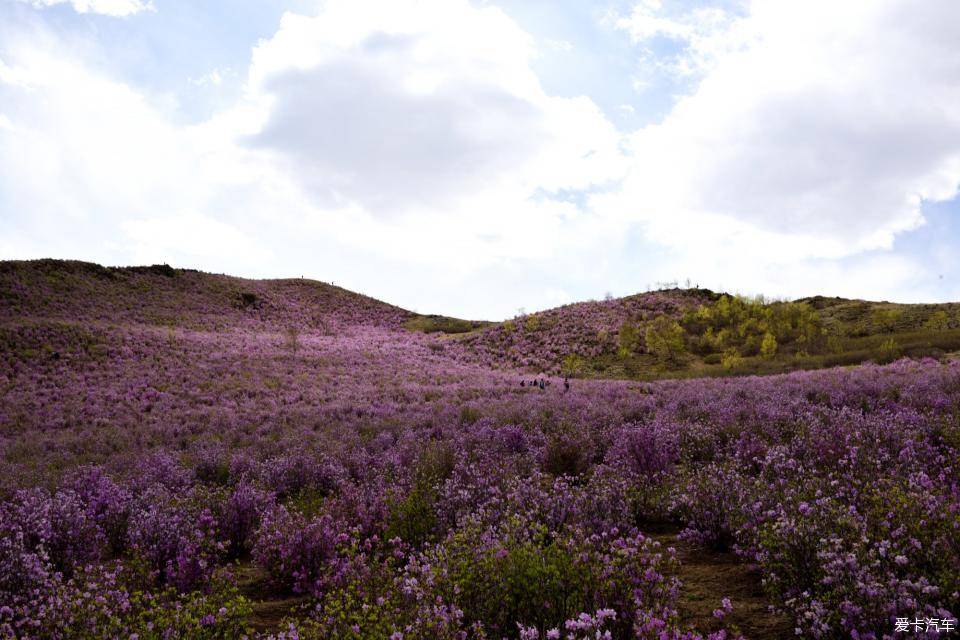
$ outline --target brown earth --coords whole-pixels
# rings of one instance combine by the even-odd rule
[[[241,564],[234,572],[240,592],[251,601],[253,610],[249,623],[253,630],[259,632],[280,631],[285,619],[295,617],[299,610],[311,599],[307,596],[291,594],[278,589],[272,585],[266,572],[254,564]]]
[[[679,528],[672,525],[660,525],[649,529],[648,536],[666,546],[675,548],[680,565],[678,576],[682,582],[678,608],[681,619],[685,625],[702,633],[718,630],[721,626],[730,629],[735,626],[747,640],[777,640],[796,637],[790,617],[771,611],[771,603],[763,589],[759,569],[744,562],[733,553],[707,550],[679,539]],[[726,597],[730,599],[733,610],[722,623],[713,616],[713,610],[721,608],[721,600]]]

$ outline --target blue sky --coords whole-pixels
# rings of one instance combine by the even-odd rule
[[[570,0],[338,0],[318,1],[0,0],[0,259],[61,257],[115,264],[164,263],[250,277],[306,276],[339,284],[418,311],[494,319],[577,300],[629,294],[666,281],[689,281],[715,289],[789,297],[818,294],[904,301],[959,300],[960,68],[960,9],[951,0],[862,2],[762,0],[577,2]]]

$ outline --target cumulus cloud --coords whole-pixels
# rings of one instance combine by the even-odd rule
[[[111,263],[160,262],[253,276],[314,275],[419,309],[491,318],[611,291],[630,294],[647,283],[689,276],[706,286],[785,295],[824,293],[907,299],[918,294],[917,280],[930,277],[916,259],[885,250],[897,235],[922,225],[924,203],[952,198],[960,181],[960,66],[954,53],[960,30],[947,1],[862,3],[756,1],[683,10],[647,0],[616,24],[644,50],[670,43],[658,63],[688,89],[661,121],[632,132],[618,132],[590,98],[550,95],[532,70],[538,44],[501,10],[462,0],[329,0],[313,16],[285,15],[276,33],[253,48],[241,99],[204,122],[186,127],[137,87],[121,82],[54,38],[27,37],[0,42],[0,210],[3,220],[1,257],[76,257]]]
[[[521,199],[539,190],[581,189],[615,180],[623,170],[618,133],[589,99],[547,96],[528,64],[536,54],[531,38],[501,11],[492,6],[475,7],[465,0],[351,2],[334,0],[313,17],[286,15],[277,34],[255,50],[249,76],[250,100],[264,105],[261,128],[247,141],[251,147],[273,152],[320,202],[357,202],[379,214],[425,207],[456,207],[457,202],[483,193],[513,190]]]
[[[612,230],[591,223],[569,195],[579,189],[610,189],[625,170],[619,134],[590,99],[547,96],[527,64],[537,54],[526,35],[500,11],[459,2],[368,3],[362,11],[353,3],[330,2],[318,17],[285,16],[276,35],[255,48],[241,101],[203,123],[184,127],[136,88],[109,77],[51,38],[23,38],[0,46],[0,101],[11,126],[0,128],[0,205],[8,233],[0,248],[4,257],[70,256],[117,264],[156,261],[256,276],[280,276],[308,272],[402,303],[409,299],[418,277],[430,277],[433,285],[471,301],[475,316],[495,313],[504,289],[496,285],[482,298],[463,289],[461,283],[488,268],[513,268],[517,261],[548,261],[598,243],[589,240]],[[406,291],[383,289],[385,267],[409,276]]]
[[[50,247],[38,255],[93,257],[105,261],[125,262],[148,254],[184,263],[216,256],[256,256],[244,234],[232,227],[244,219],[212,221],[243,210],[217,207],[249,177],[215,150],[228,148],[214,141],[203,130],[181,127],[171,122],[141,94],[125,84],[96,73],[65,52],[32,45],[31,41],[14,44],[7,52],[13,61],[0,63],[0,100],[6,108],[8,126],[0,129],[0,205],[9,234],[21,237],[15,245],[3,245],[4,257],[37,256],[38,247]]]
[[[960,34],[955,4],[949,0],[930,1],[920,6],[907,2],[843,3],[815,0],[802,3],[753,0],[741,17],[711,21],[708,27],[690,18],[657,17],[658,3],[644,2],[620,24],[640,41],[660,32],[688,44],[679,55],[690,58],[686,68],[698,69],[698,82],[691,93],[679,99],[664,120],[633,133],[630,144],[635,163],[622,191],[597,203],[608,210],[643,221],[651,237],[671,247],[692,247],[724,257],[728,250],[776,262],[815,257],[841,257],[872,249],[890,247],[896,234],[921,225],[923,202],[954,198],[960,179],[960,62],[954,53]]]
[[[37,8],[44,8],[62,4],[70,4],[75,11],[82,14],[91,13],[111,16],[122,17],[146,11],[156,11],[152,1],[134,0],[19,0],[28,3]]]

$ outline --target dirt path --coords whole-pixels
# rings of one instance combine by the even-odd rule
[[[250,624],[255,631],[260,632],[280,631],[283,619],[295,615],[300,607],[309,601],[309,597],[291,594],[279,591],[272,587],[265,572],[257,566],[250,564],[241,564],[234,572],[240,592],[252,602],[253,612],[250,618]]]
[[[745,563],[733,553],[708,551],[678,539],[679,528],[674,526],[657,526],[645,534],[667,547],[675,547],[680,565],[679,577],[683,584],[678,608],[682,622],[704,633],[715,630],[720,626],[712,612],[721,607],[722,598],[729,597],[734,611],[725,618],[725,625],[736,625],[748,640],[776,640],[796,637],[789,617],[769,612],[769,602],[762,588],[760,572]]]

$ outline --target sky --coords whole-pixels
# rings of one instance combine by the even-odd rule
[[[793,299],[814,294],[907,302],[960,301],[960,7],[955,0],[598,0],[0,0],[0,259],[70,258],[112,265],[161,264],[254,278],[305,277],[330,282],[416,311],[493,320],[581,300],[628,295],[674,282],[736,293]]]

